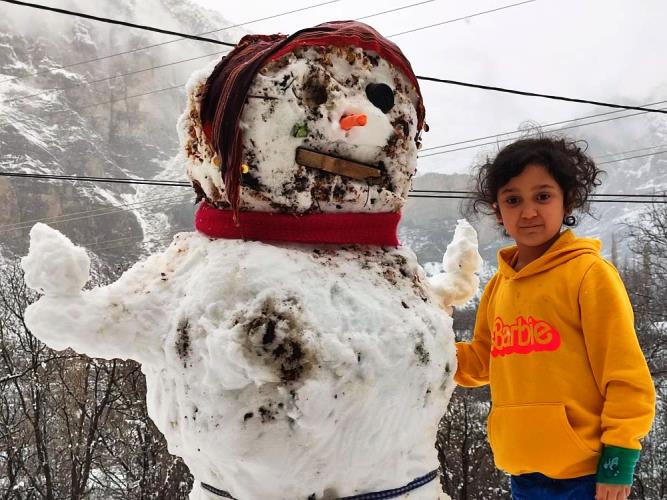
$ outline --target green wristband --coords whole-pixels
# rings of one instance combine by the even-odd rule
[[[604,445],[602,454],[598,464],[596,481],[600,483],[623,485],[631,485],[633,481],[633,476],[635,467],[640,455],[640,451],[626,448]]]

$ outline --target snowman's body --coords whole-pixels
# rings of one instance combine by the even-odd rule
[[[27,310],[26,319],[33,333],[56,349],[71,347],[90,356],[130,358],[141,362],[147,380],[148,412],[166,437],[170,451],[182,457],[196,478],[191,498],[221,498],[204,485],[226,491],[239,500],[331,499],[400,488],[438,468],[435,435],[452,390],[456,361],[451,318],[442,307],[466,301],[476,289],[479,263],[474,229],[462,223],[444,265],[449,274],[430,287],[411,250],[389,246],[270,243],[211,238],[199,233],[179,233],[167,250],[131,267],[118,281],[106,287],[80,292],[88,276],[89,258],[63,236],[41,224],[32,229],[30,254],[23,260],[27,284],[47,294]],[[245,129],[239,208],[244,211],[287,214],[290,224],[304,214],[397,213],[403,205],[414,170],[415,142],[423,112],[417,92],[406,76],[382,58],[358,48],[328,50],[300,48],[268,63],[253,82],[240,126]],[[213,212],[229,208],[220,164],[199,120],[203,82],[200,74],[189,83],[190,101],[180,126],[190,179]],[[294,163],[297,146],[379,167],[381,174],[373,182],[349,178]],[[431,500],[445,498],[437,479],[396,498]],[[364,112],[368,127],[342,131],[338,121],[348,114]],[[372,85],[394,88],[390,110],[368,92]]]
[[[453,388],[452,375],[455,365],[451,320],[434,301],[413,253],[406,249],[277,245],[231,240],[212,240],[196,233],[180,233],[166,251],[137,264],[110,286],[76,293],[76,284],[54,276],[52,283],[40,282],[49,293],[26,311],[30,329],[55,348],[69,347],[92,356],[129,358],[140,361],[147,380],[149,413],[166,438],[171,452],[183,457],[198,481],[229,491],[238,499],[294,499],[328,495],[344,496],[399,487],[439,466],[434,443],[438,423]],[[42,225],[34,228],[32,252],[41,252],[42,262],[65,268],[73,249],[62,236]],[[432,500],[441,495],[437,480],[406,497]],[[24,265],[29,283],[36,284],[39,266],[27,260]],[[216,497],[201,489],[202,498]],[[84,261],[71,267],[86,268]]]

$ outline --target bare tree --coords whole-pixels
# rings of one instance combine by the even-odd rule
[[[7,499],[117,498],[130,499],[186,498],[192,484],[191,476],[182,461],[167,452],[165,441],[148,416],[145,401],[145,381],[139,365],[133,362],[97,360],[68,351],[54,352],[30,334],[24,320],[24,310],[37,297],[26,288],[18,262],[0,269],[0,498]],[[106,268],[97,269],[98,279],[114,279],[113,274]]]
[[[642,213],[634,223],[628,225],[630,241],[629,246],[635,257],[627,262],[621,270],[635,313],[635,324],[638,337],[651,371],[657,393],[656,416],[652,430],[643,443],[643,448],[636,472],[633,488],[633,498],[645,499],[667,498],[667,424],[667,305],[664,300],[667,283],[667,205],[654,204]]]
[[[487,439],[486,422],[490,407],[490,398],[488,387],[476,389],[456,388],[439,428],[436,445],[443,473],[442,481],[443,489],[454,499],[460,500],[495,499],[509,496],[509,482],[506,474],[495,467],[491,450]],[[453,325],[457,340],[470,340],[474,326],[477,302],[469,306],[455,311]]]

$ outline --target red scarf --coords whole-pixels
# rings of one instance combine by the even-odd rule
[[[215,238],[319,244],[352,244],[396,247],[400,245],[397,235],[397,227],[401,216],[399,212],[376,213],[340,213],[292,214],[261,212],[239,212],[238,217],[239,224],[235,224],[233,211],[218,209],[202,201],[195,215],[195,228],[203,234]]]

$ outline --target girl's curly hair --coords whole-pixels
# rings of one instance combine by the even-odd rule
[[[570,215],[575,209],[590,214],[589,196],[594,189],[601,184],[600,176],[604,173],[576,142],[561,138],[543,136],[521,139],[503,148],[494,159],[487,158],[486,162],[476,168],[474,178],[474,193],[468,210],[476,214],[495,214],[493,204],[497,202],[497,192],[514,177],[519,175],[527,165],[536,164],[544,166],[563,190],[565,212],[568,216],[563,223],[570,226],[576,225],[576,219]]]

